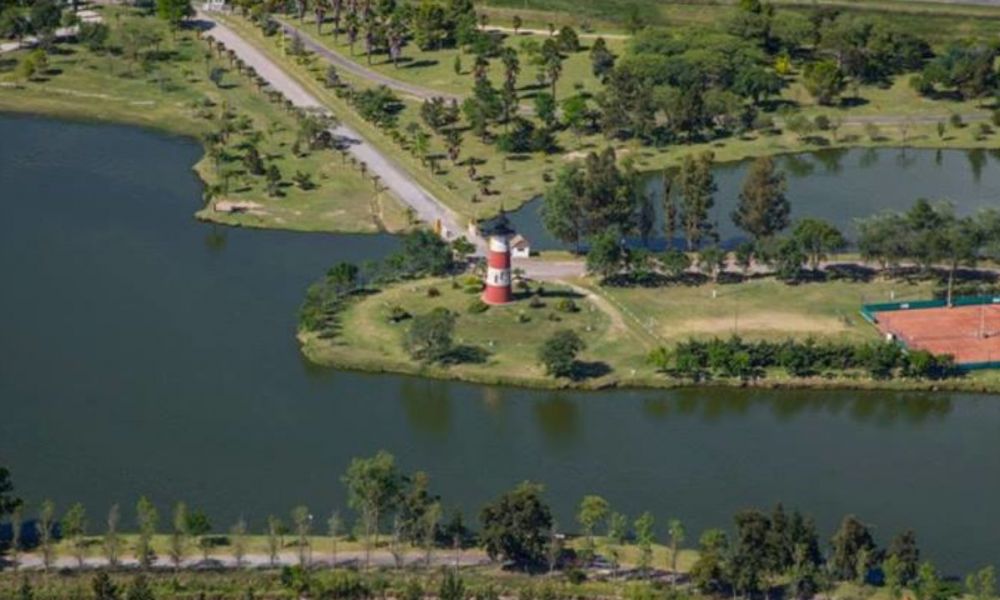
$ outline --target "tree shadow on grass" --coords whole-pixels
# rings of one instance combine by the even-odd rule
[[[461,344],[453,347],[442,360],[442,364],[450,365],[461,364],[483,364],[488,360],[490,353],[484,348],[467,344]]]
[[[608,364],[602,361],[582,361],[578,360],[573,363],[572,371],[570,377],[574,381],[583,381],[589,379],[596,379],[610,374],[612,370]]]
[[[434,66],[439,64],[439,61],[430,59],[422,59],[420,60],[412,61],[402,66],[405,69],[411,69],[429,67]]]

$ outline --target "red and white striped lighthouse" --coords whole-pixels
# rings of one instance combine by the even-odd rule
[[[485,303],[493,305],[506,304],[513,300],[511,284],[511,260],[510,241],[515,233],[502,210],[500,215],[487,226],[483,228],[483,234],[488,237],[487,268],[485,287],[482,298]]]

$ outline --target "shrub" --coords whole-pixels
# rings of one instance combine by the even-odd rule
[[[958,113],[953,113],[949,118],[950,125],[954,128],[960,128],[964,126],[964,122],[961,115]]]
[[[537,309],[538,308],[542,308],[546,306],[545,302],[541,299],[539,295],[535,294],[537,295],[533,295],[529,303],[529,307]]]
[[[576,368],[576,356],[586,347],[585,343],[575,331],[564,329],[556,332],[543,343],[538,352],[538,360],[545,368],[547,374],[557,377],[568,377],[574,375]]]
[[[470,302],[467,308],[467,312],[471,314],[477,314],[482,313],[489,309],[489,305],[482,300],[477,298]]]
[[[574,313],[580,311],[578,306],[573,299],[567,298],[563,298],[556,303],[555,307],[558,311],[566,313]]]
[[[411,316],[409,312],[399,305],[392,305],[389,309],[388,320],[393,323],[397,323],[410,318]]]
[[[830,129],[830,119],[825,115],[819,115],[814,118],[814,123],[817,129],[822,131],[826,131]]]
[[[433,286],[428,288],[426,293],[428,297],[433,298],[440,297],[441,293],[437,287]]]
[[[531,319],[524,311],[517,313],[516,320],[517,323],[528,323]]]

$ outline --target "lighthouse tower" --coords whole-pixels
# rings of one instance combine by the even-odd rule
[[[511,260],[510,241],[515,233],[502,210],[499,216],[483,228],[482,232],[488,238],[487,269],[485,288],[482,299],[485,303],[493,305],[507,304],[513,300],[511,284]]]

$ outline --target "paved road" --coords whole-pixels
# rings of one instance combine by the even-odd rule
[[[431,559],[431,566],[455,565],[457,560],[459,566],[475,566],[490,563],[489,559],[479,550],[466,550],[458,556],[451,550],[433,552]],[[223,556],[210,556],[209,561],[204,561],[200,555],[189,555],[181,564],[181,568],[192,569],[237,568],[236,560],[230,554]],[[336,566],[349,566],[364,565],[365,556],[363,551],[337,552]],[[242,566],[246,568],[261,568],[271,566],[270,558],[267,554],[246,554]],[[19,560],[19,568],[29,570],[41,570],[44,565],[40,554],[23,554]],[[378,567],[391,567],[396,565],[394,557],[384,550],[372,551],[371,565]],[[309,563],[313,566],[333,566],[332,553],[325,551],[312,551]],[[77,569],[81,568],[76,559],[69,556],[59,556],[54,563],[54,569]],[[424,566],[425,555],[421,552],[407,552],[402,557],[403,565]],[[298,552],[280,552],[275,565],[299,565]],[[84,561],[83,569],[92,569],[109,566],[105,557],[87,556]],[[168,556],[157,556],[152,568],[161,569],[173,569],[174,567]],[[138,562],[134,556],[125,556],[120,561],[119,566],[123,568],[138,568]]]
[[[368,68],[341,54],[328,48],[313,37],[302,28],[283,21],[279,21],[282,28],[289,35],[297,33],[307,49],[324,58],[338,67],[361,78],[386,86],[394,90],[420,100],[424,100],[439,97],[449,100],[461,101],[464,96],[457,94],[452,94],[409,83],[387,76]]]
[[[428,192],[403,169],[376,149],[356,131],[347,125],[341,124],[330,130],[334,135],[349,144],[350,151],[357,159],[366,163],[370,171],[379,175],[382,183],[403,202],[413,208],[419,219],[431,225],[439,221],[443,229],[445,238],[452,239],[462,235],[468,236],[464,220]],[[235,52],[246,64],[253,67],[259,75],[265,79],[271,87],[281,92],[296,106],[307,109],[329,111],[324,105],[270,59],[231,29],[200,10],[197,17],[207,26],[206,34]],[[469,240],[481,246],[481,239]]]

